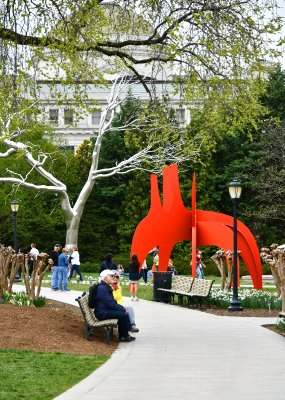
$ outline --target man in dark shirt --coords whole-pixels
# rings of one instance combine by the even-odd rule
[[[51,252],[50,257],[53,261],[52,273],[51,282],[51,289],[54,290],[58,290],[58,275],[59,269],[58,264],[58,260],[61,249],[61,248],[60,244],[56,244],[54,247],[54,250]]]
[[[99,320],[110,319],[118,319],[118,325],[119,337],[120,341],[125,342],[130,342],[136,339],[129,334],[130,329],[131,331],[131,326],[127,310],[116,302],[113,296],[113,292],[111,286],[110,286],[113,282],[113,274],[110,270],[106,269],[100,275],[101,281],[97,288],[96,297],[96,307],[94,311],[96,316]]]

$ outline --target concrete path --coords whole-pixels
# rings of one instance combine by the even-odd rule
[[[141,329],[136,336],[137,340],[131,343],[121,343],[109,361],[81,382],[55,399],[58,400],[165,400],[207,400],[285,400],[284,384],[285,380],[285,338],[261,326],[263,324],[276,322],[276,318],[221,317],[197,311],[166,304],[146,301],[132,302],[127,297],[126,304],[135,306],[137,326]],[[50,298],[73,304],[79,292],[54,292],[43,287],[42,294]]]

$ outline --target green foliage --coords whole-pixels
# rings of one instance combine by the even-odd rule
[[[15,305],[20,306],[30,306],[32,303],[31,299],[28,296],[25,292],[15,292],[7,293],[9,292],[4,292],[2,296],[2,297],[4,300],[4,302],[8,302]]]
[[[269,110],[269,115],[274,118],[278,118],[282,122],[285,118],[285,71],[282,69],[280,64],[278,64],[275,69],[270,72],[266,85],[265,91],[261,97],[261,101]]]
[[[282,99],[284,88],[284,73],[279,69],[271,71],[267,82],[260,79],[254,81],[246,88],[244,96],[238,92],[233,101],[229,98],[225,105],[226,96],[220,99],[220,91],[216,90],[210,95],[203,108],[193,116],[189,129],[189,134],[200,134],[203,138],[201,150],[201,163],[193,163],[193,169],[197,175],[197,204],[198,208],[232,214],[232,206],[226,185],[235,177],[243,183],[243,191],[238,210],[238,218],[248,226],[256,238],[259,246],[269,245],[274,242],[283,243],[284,239],[284,219],[282,215],[282,207],[284,195],[284,126],[277,123],[281,116],[282,107],[270,99]]]
[[[276,324],[277,329],[283,332],[285,331],[285,319],[283,318],[279,318],[279,319]]]
[[[36,297],[33,301],[33,305],[36,307],[44,307],[46,304],[46,298],[43,296],[38,296],[40,297]]]
[[[107,361],[108,356],[78,356],[70,354],[58,353],[49,353],[4,349],[0,349],[0,379],[1,383],[0,390],[0,399],[16,400],[20,398],[24,400],[39,400],[37,399],[48,400],[53,399],[73,386],[82,380]],[[15,376],[21,384],[15,386]]]
[[[90,273],[97,273],[99,272],[100,264],[101,263],[97,262],[93,261],[95,262],[85,262],[80,264],[80,268],[81,272]]]

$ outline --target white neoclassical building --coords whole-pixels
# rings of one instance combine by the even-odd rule
[[[53,90],[51,88],[48,81],[40,79],[37,80],[38,88],[38,96],[45,120],[51,124],[61,141],[70,147],[76,149],[84,140],[93,138],[99,126],[102,111],[106,110],[107,106],[107,102],[110,92],[112,81],[110,81],[110,87],[87,85],[87,93],[88,99],[97,101],[96,111],[92,111],[84,110],[79,113],[79,106],[72,99],[72,90],[58,82]],[[167,94],[171,106],[175,111],[177,120],[182,126],[190,121],[190,111],[182,101],[179,93],[175,93],[172,83],[167,77],[160,73],[160,77],[144,79],[150,90],[160,99]],[[142,83],[137,81],[131,85],[132,95],[143,101],[148,102],[150,98]],[[70,100],[65,100],[59,106],[54,95],[54,91],[65,93]],[[71,93],[66,93],[68,89]]]

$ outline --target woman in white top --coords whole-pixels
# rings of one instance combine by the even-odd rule
[[[71,268],[70,272],[69,279],[71,279],[74,271],[79,275],[80,281],[83,281],[82,275],[80,269],[80,257],[77,246],[73,246],[72,251],[72,253],[70,257],[71,259]]]
[[[147,264],[145,259],[142,265],[141,271],[143,279],[145,284],[147,284],[147,277],[148,269]]]
[[[33,271],[34,267],[34,263],[36,263],[37,257],[39,255],[39,251],[36,247],[36,245],[35,243],[31,243],[31,251],[30,249],[29,254],[30,256],[28,261],[29,269],[29,277],[31,278]]]

